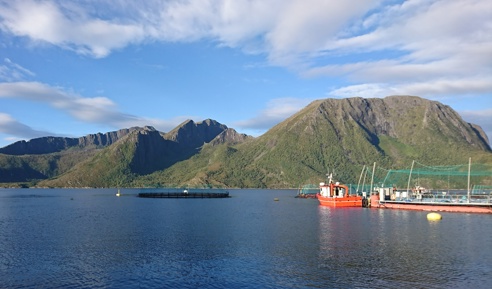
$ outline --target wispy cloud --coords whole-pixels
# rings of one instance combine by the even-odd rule
[[[344,75],[352,84],[330,92],[330,96],[369,85],[377,90],[388,90],[401,94],[411,94],[424,96],[430,98],[442,95],[479,94],[492,92],[492,58],[490,52],[492,48],[492,39],[486,35],[492,35],[492,3],[488,1],[473,1],[455,0],[453,1],[407,1],[397,5],[387,6],[368,17],[360,25],[368,25],[366,33],[350,35],[329,42],[324,53],[329,56],[340,54],[352,54],[351,60],[340,63],[314,66],[302,72],[308,76],[323,76]]]
[[[8,58],[4,58],[3,64],[0,65],[0,80],[11,82],[9,81],[17,81],[25,79],[31,77],[35,76],[35,73],[34,73],[28,69],[16,63],[15,63]]]
[[[13,82],[11,83],[0,83],[0,98],[11,98],[22,99],[49,105],[54,108],[66,113],[75,119],[83,122],[110,126],[118,129],[126,127],[150,125],[161,131],[168,131],[189,117],[189,116],[178,117],[168,120],[146,118],[124,113],[118,110],[117,105],[111,100],[105,97],[84,97],[70,93],[60,88],[51,86],[37,82]],[[0,121],[0,131],[23,138],[31,138],[54,134],[44,131],[38,131],[31,128],[12,118],[10,115],[2,114]]]
[[[274,99],[268,102],[266,108],[258,113],[255,117],[247,120],[239,121],[233,124],[233,126],[246,130],[266,131],[268,129],[277,124],[296,113],[306,106],[312,99],[284,98],[277,98],[279,99]]]
[[[368,83],[345,86],[331,91],[327,94],[332,97],[351,97],[355,96],[366,97],[384,97],[390,95],[417,95],[419,96],[426,95],[426,98],[438,100],[442,98],[447,98],[456,95],[464,96],[476,94],[485,94],[492,90],[492,81],[484,77],[474,77],[476,78],[452,79],[431,79],[427,81],[403,83]]]
[[[56,136],[56,134],[48,131],[42,131],[36,130],[27,125],[24,124],[14,119],[10,114],[0,113],[0,132],[16,137],[10,139],[29,139],[38,137],[49,136]]]

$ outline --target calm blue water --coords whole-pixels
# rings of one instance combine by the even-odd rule
[[[444,213],[441,222],[428,222],[425,212],[368,209],[359,208],[335,209],[320,207],[316,200],[294,198],[296,190],[231,190],[231,199],[145,199],[135,197],[139,190],[122,190],[123,197],[114,196],[116,190],[14,189],[0,189],[0,288],[397,288],[492,288],[492,215]]]

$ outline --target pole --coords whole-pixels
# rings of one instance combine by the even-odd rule
[[[359,190],[359,187],[362,177],[365,167],[365,165],[364,165],[362,170],[360,176],[358,184],[356,193],[358,194]]]
[[[468,203],[470,203],[470,179],[471,163],[471,156],[469,159],[468,176],[467,194],[468,199]]]
[[[374,162],[373,167],[371,181],[370,191],[369,194],[372,195],[373,189],[373,182],[375,170],[376,162]]]
[[[411,169],[409,175],[407,186],[407,199],[409,196],[409,189],[411,177],[414,165],[414,161],[415,163],[414,159],[412,162]]]
[[[364,190],[366,178],[367,176],[368,167],[366,167],[364,174],[363,182],[362,186],[363,190]]]

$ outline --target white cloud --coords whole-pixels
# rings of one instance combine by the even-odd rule
[[[182,41],[186,42],[204,39],[216,41],[221,45],[237,47],[250,51],[264,52],[270,55],[271,60],[283,65],[287,58],[297,58],[296,54],[310,53],[315,52],[338,33],[339,29],[346,27],[347,22],[361,16],[380,2],[375,0],[355,0],[348,2],[330,2],[322,0],[312,0],[308,2],[301,0],[273,0],[269,1],[253,0],[155,1],[147,1],[136,4],[132,1],[88,1],[73,3],[62,1],[45,1],[26,0],[22,1],[3,1],[0,5],[0,29],[18,36],[24,36],[36,41],[42,41],[97,57],[104,57],[114,50],[133,43],[139,43],[146,40],[171,41]]]
[[[265,46],[270,59],[274,64],[285,66],[298,65],[309,61],[323,51],[326,45],[336,39],[340,32],[348,28],[350,23],[361,17],[371,9],[376,7],[379,1],[358,0],[354,1],[307,1],[298,0],[285,2],[277,8],[278,12],[274,26],[267,31]]]
[[[273,99],[268,102],[267,106],[264,110],[260,111],[258,115],[253,118],[247,120],[239,121],[232,125],[241,129],[248,130],[257,130],[262,131],[266,130],[279,123],[296,113],[305,107],[308,103],[312,101],[311,99],[285,98],[280,98],[276,99]]]
[[[412,94],[430,97],[448,94],[471,94],[490,93],[492,80],[492,37],[492,1],[476,1],[455,0],[453,1],[407,1],[401,4],[389,6],[367,18],[371,28],[368,33],[338,39],[328,44],[325,53],[336,57],[337,53],[351,53],[354,59],[362,59],[358,61],[351,60],[336,64],[314,66],[304,72],[306,76],[343,75],[354,84],[338,90],[348,91],[364,85],[380,86],[384,82],[385,89],[396,90],[400,94]]]
[[[327,94],[332,97],[349,97],[358,96],[367,98],[374,97],[382,97],[390,95],[416,95],[420,96],[425,95],[430,99],[436,99],[450,97],[454,95],[459,95],[462,97],[469,95],[486,93],[492,90],[492,81],[486,78],[466,78],[462,79],[459,78],[455,79],[432,79],[428,81],[389,84],[378,82],[345,86],[331,91]]]
[[[269,1],[253,0],[149,1],[138,3],[123,0],[102,2],[98,1],[86,1],[74,3],[63,1],[24,1],[3,1],[0,5],[0,29],[18,36],[25,36],[33,40],[46,42],[96,57],[103,57],[115,50],[133,43],[141,43],[147,41],[175,41],[188,42],[204,39],[215,41],[219,44],[239,48],[250,52],[265,53],[272,64],[288,67],[308,76],[345,76],[355,84],[386,82],[418,82],[432,78],[452,78],[477,75],[491,75],[492,59],[490,52],[492,48],[492,3],[487,0],[419,0],[399,2],[378,0],[329,1],[321,0],[273,0]]]
[[[112,50],[124,47],[132,43],[141,41],[144,36],[143,27],[138,24],[121,22],[117,19],[111,21],[93,18],[79,7],[58,4],[53,1],[41,1],[25,0],[4,2],[0,4],[0,28],[15,35],[28,37],[34,41],[41,41],[76,51],[82,54],[88,54],[95,57],[106,57]]]
[[[341,97],[345,98],[352,97],[361,97],[365,98],[382,97],[390,95],[397,95],[396,90],[384,84],[380,83],[371,83],[369,84],[363,84],[347,86],[331,91],[329,94],[330,97]]]

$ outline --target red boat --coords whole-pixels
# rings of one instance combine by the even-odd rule
[[[338,182],[334,183],[332,180],[332,175],[330,174],[328,178],[328,183],[320,183],[320,190],[317,196],[318,200],[322,206],[337,207],[362,207],[362,197],[355,195],[349,195],[349,190],[347,186],[343,185]]]

